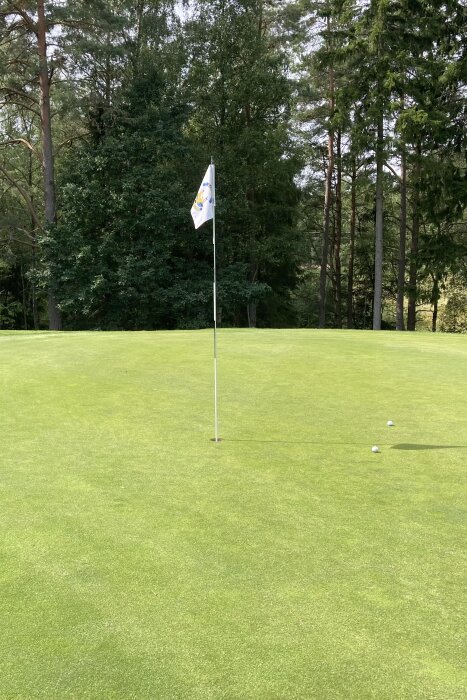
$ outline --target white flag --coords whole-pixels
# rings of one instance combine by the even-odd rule
[[[214,180],[214,165],[209,165],[196,198],[191,209],[191,213],[196,230],[205,222],[213,218],[213,211],[215,203]]]

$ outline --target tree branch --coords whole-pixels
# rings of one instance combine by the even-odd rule
[[[0,142],[0,147],[22,143],[24,145],[38,158],[39,162],[42,162],[41,157],[31,143],[25,139],[21,138],[15,138],[4,142]]]
[[[0,107],[4,107],[10,105],[15,105],[27,110],[33,113],[40,118],[41,118],[40,111],[31,106],[19,101],[13,100],[5,100],[2,102],[0,102]]]
[[[82,139],[86,137],[88,133],[83,133],[77,135],[73,137],[71,137],[62,142],[56,147],[55,152],[58,153],[61,149],[62,148],[68,145],[73,142],[73,141]]]
[[[13,4],[14,13],[22,17],[24,23],[27,28],[35,34],[37,35],[37,25],[32,19],[29,14],[16,4]]]
[[[6,244],[12,241],[23,245],[27,245],[32,247],[36,247],[36,243],[32,240],[30,241],[22,239],[17,238],[13,236],[8,236],[8,238],[0,239],[0,244]],[[20,230],[24,232],[24,230],[22,229],[17,229]]]
[[[386,161],[384,164],[392,173],[400,182],[402,178],[401,177]]]
[[[39,221],[36,211],[30,198],[28,194],[24,189],[8,172],[0,163],[0,171],[4,176],[18,191],[22,197],[28,209],[35,224],[38,229],[43,229]]]

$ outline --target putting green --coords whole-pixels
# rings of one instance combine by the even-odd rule
[[[0,333],[1,468],[0,473],[1,583],[0,700],[162,700],[421,699],[460,700],[467,696],[465,653],[465,474],[467,462],[467,336],[347,331],[221,330],[219,334],[220,445],[212,443],[212,334],[208,331],[137,333]]]

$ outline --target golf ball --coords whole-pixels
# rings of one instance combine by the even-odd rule
[[[387,426],[394,426],[394,424],[392,420],[388,420],[390,421],[387,421]]]
[[[372,452],[374,453],[378,453],[379,452],[379,448],[377,446],[373,446],[372,448]]]

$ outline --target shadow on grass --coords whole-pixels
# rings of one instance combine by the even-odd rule
[[[242,442],[253,443],[276,444],[298,444],[321,445],[364,446],[368,446],[368,442],[348,442],[326,441],[291,440],[268,440],[248,438],[223,438],[222,442]],[[392,449],[409,451],[424,450],[459,449],[467,449],[467,445],[441,445],[404,443],[391,445],[379,443],[380,446],[389,447]]]
[[[466,445],[442,445],[422,444],[418,444],[402,443],[400,444],[392,445],[392,449],[405,450],[409,451],[424,450],[451,449],[466,449],[467,447]]]
[[[348,446],[368,446],[369,442],[344,442],[325,440],[299,440],[301,439],[293,440],[270,440],[247,438],[222,438],[222,442],[241,442],[250,443],[296,445],[303,445]],[[383,446],[390,446],[388,443],[378,443]]]
[[[324,441],[312,440],[273,440],[233,438],[222,438],[222,442],[243,443],[266,444],[289,445],[303,445],[326,446],[344,446],[353,447],[364,446],[368,447],[370,443],[366,442],[343,442],[323,440]],[[380,446],[389,447],[391,446],[389,444],[379,443]]]

